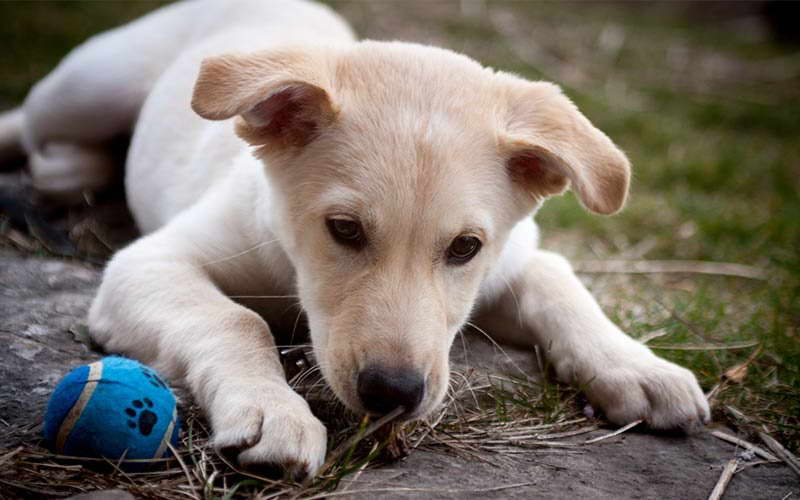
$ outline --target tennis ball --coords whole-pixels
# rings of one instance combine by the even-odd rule
[[[44,437],[50,449],[59,454],[78,457],[103,457],[109,459],[146,459],[161,458],[169,454],[168,442],[176,446],[180,427],[174,395],[164,381],[151,369],[134,360],[113,356],[74,369],[61,380],[50,398],[45,415]]]

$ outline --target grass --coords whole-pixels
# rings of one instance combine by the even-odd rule
[[[584,112],[628,153],[636,169],[631,197],[625,212],[608,219],[587,214],[570,194],[549,201],[538,216],[546,245],[575,259],[702,260],[748,264],[768,270],[768,281],[715,276],[649,274],[634,276],[599,273],[584,276],[608,314],[635,338],[656,337],[648,342],[658,353],[695,371],[705,391],[712,392],[714,420],[730,425],[746,438],[757,442],[757,432],[765,430],[794,452],[800,451],[800,151],[800,62],[796,48],[774,44],[753,12],[741,11],[735,16],[686,4],[635,5],[581,4],[579,10],[552,3],[472,3],[478,14],[453,2],[376,2],[333,1],[363,35],[376,38],[403,38],[435,43],[461,50],[494,67],[559,82]],[[466,371],[455,377],[451,401],[441,413],[404,431],[408,443],[467,456],[514,451],[514,446],[537,446],[540,437],[594,425],[582,419],[579,393],[544,381],[486,379]],[[13,20],[0,29],[0,63],[5,75],[0,85],[0,106],[18,104],[28,87],[77,43],[94,32],[133,18],[157,4],[149,2],[2,2],[0,18]],[[272,483],[235,473],[212,455],[203,429],[197,436],[184,436],[184,456],[205,498],[252,494],[310,495],[339,487],[370,463],[393,438],[367,438],[306,489],[287,483]],[[167,472],[130,478],[136,495],[153,496],[152,485],[174,485],[176,497],[185,493],[185,472],[175,463]],[[26,468],[69,475],[41,449],[29,448],[16,454]],[[354,434],[363,423],[343,423],[332,435],[331,450]],[[482,445],[490,435],[493,445]]]
[[[647,68],[630,69],[649,59],[668,62],[671,45],[687,42],[673,35],[661,40],[640,29],[630,29],[630,38],[613,63],[598,73],[596,82],[581,82],[581,89],[567,89],[583,109],[626,149],[637,169],[631,202],[621,215],[604,221],[581,212],[569,196],[546,205],[539,219],[544,228],[567,228],[596,239],[591,247],[608,258],[643,240],[653,239],[646,258],[706,260],[755,264],[769,270],[770,278],[765,284],[727,278],[692,279],[688,290],[664,296],[657,322],[638,314],[627,330],[635,336],[650,329],[665,328],[669,334],[658,341],[672,344],[705,342],[728,343],[746,339],[759,343],[750,349],[693,351],[657,350],[662,356],[694,369],[706,390],[720,382],[726,370],[748,359],[755,349],[759,350],[741,384],[727,383],[717,395],[715,418],[740,426],[746,434],[763,425],[780,436],[793,450],[800,448],[800,207],[800,144],[794,139],[800,129],[800,95],[787,88],[797,85],[800,73],[787,67],[787,86],[778,92],[758,96],[758,103],[746,98],[757,82],[694,82],[709,89],[701,93],[686,90],[692,82],[644,81],[626,92],[636,96],[637,105],[631,106],[627,95],[584,90],[603,86],[603,80],[625,79],[631,72],[647,73]],[[778,49],[765,42],[746,44],[735,38],[728,45],[712,26],[704,26],[706,38],[694,39],[688,26],[679,32],[695,43],[684,56],[691,60],[694,53],[712,52],[731,64],[732,77],[738,70],[746,74],[749,61],[741,53],[757,53],[779,58]],[[731,418],[731,407],[738,409],[751,420]],[[652,279],[633,287],[666,286]],[[681,76],[689,80],[700,77],[688,73]],[[662,74],[670,70],[662,67],[653,70]],[[764,81],[765,90],[774,82]]]

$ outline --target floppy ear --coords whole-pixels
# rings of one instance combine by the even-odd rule
[[[269,144],[274,147],[301,147],[311,142],[322,128],[335,120],[336,111],[326,87],[324,75],[325,61],[320,57],[299,49],[286,49],[246,55],[226,55],[207,58],[202,63],[192,98],[192,108],[198,115],[211,120],[224,120],[238,115],[242,118],[236,123],[236,133],[251,145],[262,145]]]
[[[599,214],[612,214],[621,209],[626,200],[630,178],[630,166],[627,158],[604,133],[593,126],[568,98],[564,96],[558,86],[544,82],[530,82],[507,74],[497,73],[507,94],[503,129],[500,134],[500,148],[511,176],[531,194],[538,198],[560,193],[570,185],[586,208]]]

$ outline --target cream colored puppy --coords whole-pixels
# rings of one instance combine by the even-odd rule
[[[327,8],[298,0],[196,0],[166,7],[138,21],[92,39],[74,51],[32,91],[22,110],[2,119],[0,145],[22,140],[30,155],[35,182],[44,191],[63,194],[99,185],[108,177],[109,162],[99,144],[110,136],[134,128],[125,179],[130,207],[145,236],[118,253],[109,263],[88,320],[93,335],[107,350],[138,358],[174,381],[185,381],[211,421],[216,448],[232,454],[244,465],[276,464],[296,473],[314,473],[324,462],[327,430],[285,380],[270,328],[278,323],[287,301],[246,299],[251,296],[296,296],[307,316],[315,355],[332,390],[353,411],[383,414],[403,405],[406,419],[423,417],[442,402],[448,383],[448,353],[455,335],[471,316],[501,340],[545,350],[560,380],[585,385],[589,400],[617,425],[643,418],[654,428],[686,427],[708,419],[709,409],[693,373],[654,355],[647,347],[625,335],[607,318],[561,256],[537,249],[537,230],[531,216],[546,198],[571,187],[588,210],[609,215],[624,206],[629,180],[629,164],[623,153],[585,118],[555,85],[497,72],[451,51],[413,44],[355,41],[347,25]]]

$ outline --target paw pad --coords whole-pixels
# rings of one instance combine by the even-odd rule
[[[153,408],[154,404],[150,399],[145,397],[141,400],[135,400],[131,401],[130,406],[125,409],[125,413],[131,418],[127,420],[128,426],[132,429],[137,429],[142,435],[146,436],[151,433],[158,420],[157,414],[147,408]]]

